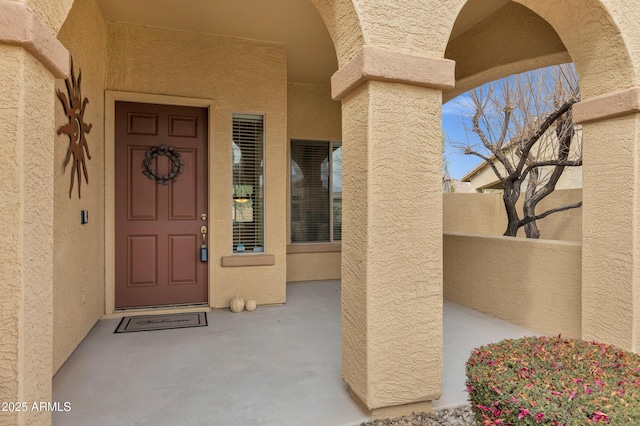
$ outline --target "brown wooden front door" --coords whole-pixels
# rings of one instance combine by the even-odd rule
[[[115,308],[207,303],[208,297],[208,263],[200,261],[201,227],[209,225],[202,215],[208,215],[207,165],[208,109],[189,107],[125,102],[116,102],[115,183]]]

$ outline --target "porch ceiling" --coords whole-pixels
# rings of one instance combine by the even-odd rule
[[[337,70],[337,59],[331,39],[319,14],[309,1],[293,0],[180,0],[96,0],[105,20],[155,27],[229,36],[248,39],[261,40],[285,44],[287,48],[288,81],[295,82],[321,84],[329,84],[331,75]],[[508,0],[471,0],[463,8],[452,31],[452,39],[460,35],[508,2]]]

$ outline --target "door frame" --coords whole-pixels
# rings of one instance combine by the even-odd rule
[[[213,193],[212,189],[214,184],[213,169],[213,144],[214,101],[210,99],[192,98],[162,95],[105,90],[105,121],[104,125],[105,133],[105,183],[105,209],[104,213],[105,231],[105,318],[118,317],[125,315],[171,312],[176,313],[195,311],[202,311],[203,307],[175,307],[121,309],[115,310],[115,103],[119,101],[158,104],[208,108],[208,147],[207,151],[208,181],[209,237],[212,235],[215,222],[211,215],[213,211]],[[213,308],[214,294],[212,259],[209,259],[208,288],[208,307]],[[214,238],[209,238],[209,254],[214,253]]]

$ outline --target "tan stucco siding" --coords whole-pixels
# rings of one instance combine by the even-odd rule
[[[9,158],[22,159],[22,146],[17,143],[2,147],[10,151],[1,158],[0,177],[0,189],[2,193],[1,205],[4,213],[0,217],[0,230],[3,236],[3,242],[0,252],[1,267],[0,272],[0,288],[2,292],[1,306],[4,313],[1,328],[3,339],[0,348],[0,375],[4,384],[0,389],[0,396],[3,401],[13,401],[18,399],[18,360],[19,324],[21,289],[21,271],[24,260],[21,245],[23,226],[22,220],[23,202],[21,198],[21,183],[22,165],[17,161],[4,161]],[[21,129],[18,114],[23,112],[14,107],[20,104],[20,92],[14,88],[22,86],[20,81],[23,61],[28,53],[18,47],[10,46],[0,46],[0,120],[0,131],[8,141],[18,141]],[[4,420],[11,421],[16,416],[9,417],[5,414]]]
[[[213,287],[211,305],[217,307],[228,306],[229,301],[235,294],[256,300],[258,304],[281,303],[285,301],[286,260],[286,234],[287,172],[288,161],[286,145],[286,54],[284,45],[177,31],[173,31],[114,23],[108,23],[107,89],[112,90],[211,99],[215,102],[209,131],[213,133],[213,146],[209,146],[213,177],[209,191],[214,202],[209,216],[210,244],[210,283]],[[232,113],[260,113],[265,115],[265,215],[265,253],[275,256],[275,266],[222,267],[221,258],[232,254],[231,183],[231,141]]]
[[[581,92],[583,99],[637,85],[638,77],[633,64],[637,67],[640,56],[632,57],[624,40],[626,32],[637,33],[637,29],[628,21],[624,27],[619,26],[623,5],[628,9],[629,1],[619,0],[564,0],[560,2],[550,2],[542,0],[515,0],[519,3],[529,8],[548,22],[557,32],[572,58],[580,78]],[[628,10],[629,14],[638,19],[638,10]]]
[[[327,253],[300,253],[287,255],[287,282],[304,281],[327,280],[341,279],[341,252],[329,252]]]
[[[336,141],[342,141],[341,114],[341,103],[331,99],[331,89],[327,86],[293,83],[289,83],[287,94],[287,129],[288,135],[287,152],[289,152],[291,139],[302,139]],[[339,279],[341,274],[341,252],[332,252],[330,253],[303,253],[287,254],[287,282],[334,279]],[[287,192],[288,218],[290,217],[290,189]],[[287,223],[289,240],[290,242],[290,219]],[[286,188],[290,188],[290,183],[288,180]]]
[[[325,86],[296,83],[287,83],[287,125],[288,139],[303,139],[322,140],[341,141],[342,137],[341,116],[341,103],[331,99],[331,87]]]
[[[441,58],[456,16],[464,1],[448,1],[432,0],[412,3],[409,8],[404,0],[353,0],[354,6],[357,12],[361,26],[365,44],[377,46],[397,51],[428,57]]]
[[[449,232],[500,235],[506,228],[504,209],[501,198],[501,194],[490,193],[488,194],[477,194],[443,193],[443,232]]]
[[[362,46],[364,42],[358,14],[351,0],[337,0],[333,1],[317,0],[310,0],[321,16],[332,39],[336,52],[339,66],[341,66],[355,55]]]
[[[5,401],[51,401],[52,300],[53,188],[53,152],[51,131],[53,126],[53,78],[49,71],[29,53],[20,47],[0,45],[0,127],[3,155],[0,161],[0,233],[2,240],[0,251],[0,288],[2,313],[0,355],[0,400]],[[0,424],[45,424],[50,421],[50,412],[0,412]]]
[[[439,130],[441,98],[440,91],[412,86],[373,81],[366,83],[351,93],[343,102],[343,191],[350,196],[343,198],[343,274],[342,278],[343,376],[355,394],[371,409],[435,399],[440,395],[442,330],[440,320],[442,314],[441,271],[441,135]],[[424,191],[415,191],[413,186],[405,184],[417,179],[424,181]],[[414,161],[407,164],[408,152]],[[407,125],[408,120],[416,126]]]
[[[581,338],[581,244],[573,242],[534,241],[507,237],[495,237],[475,235],[444,234],[444,299],[449,300],[548,335],[562,334],[567,337]]]
[[[56,34],[65,21],[70,10],[75,0],[18,0],[34,11],[38,17],[46,26],[50,28],[53,34]]]
[[[640,351],[638,304],[640,297],[638,289],[638,247],[638,235],[637,224],[639,207],[638,179],[637,175],[640,132],[640,114],[634,114],[607,121],[584,124],[585,139],[607,141],[599,144],[584,145],[584,203],[591,208],[584,211],[583,244],[583,303],[584,321],[583,334],[585,338],[603,340],[633,351]]]
[[[73,191],[69,197],[70,176],[73,160],[63,170],[63,166],[70,140],[65,134],[55,137],[55,151],[54,174],[55,181],[54,204],[54,339],[53,362],[54,373],[58,369],[104,313],[105,282],[104,253],[104,92],[106,37],[106,24],[93,0],[76,0],[72,9],[57,38],[69,49],[73,57],[76,76],[82,71],[82,96],[89,100],[85,115],[85,122],[93,125],[87,139],[92,160],[87,160],[89,183],[82,182],[82,199],[78,199],[78,183],[76,175]],[[68,119],[60,102],[56,99],[56,129],[67,123]],[[80,225],[80,210],[89,210],[89,223]],[[64,80],[57,80],[56,88],[67,94]]]
[[[510,2],[494,13],[449,43],[444,57],[456,60],[456,88],[445,94],[445,99],[450,99],[454,96],[486,82],[518,73],[550,65],[572,61],[562,42],[552,27],[535,13],[519,4]]]

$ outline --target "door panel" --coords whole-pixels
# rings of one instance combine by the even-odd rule
[[[207,167],[208,109],[198,108],[125,102],[116,102],[116,163],[115,170],[116,198],[115,247],[116,271],[115,296],[116,308],[206,303],[208,299],[208,263],[198,260],[201,241],[200,227],[208,223],[201,220],[201,214],[208,214]],[[152,147],[173,147],[184,163],[175,181],[170,180],[167,185],[160,184],[142,173],[145,169],[143,161],[148,160]],[[161,176],[169,176],[175,165],[168,156],[160,155],[151,159],[151,169]]]

